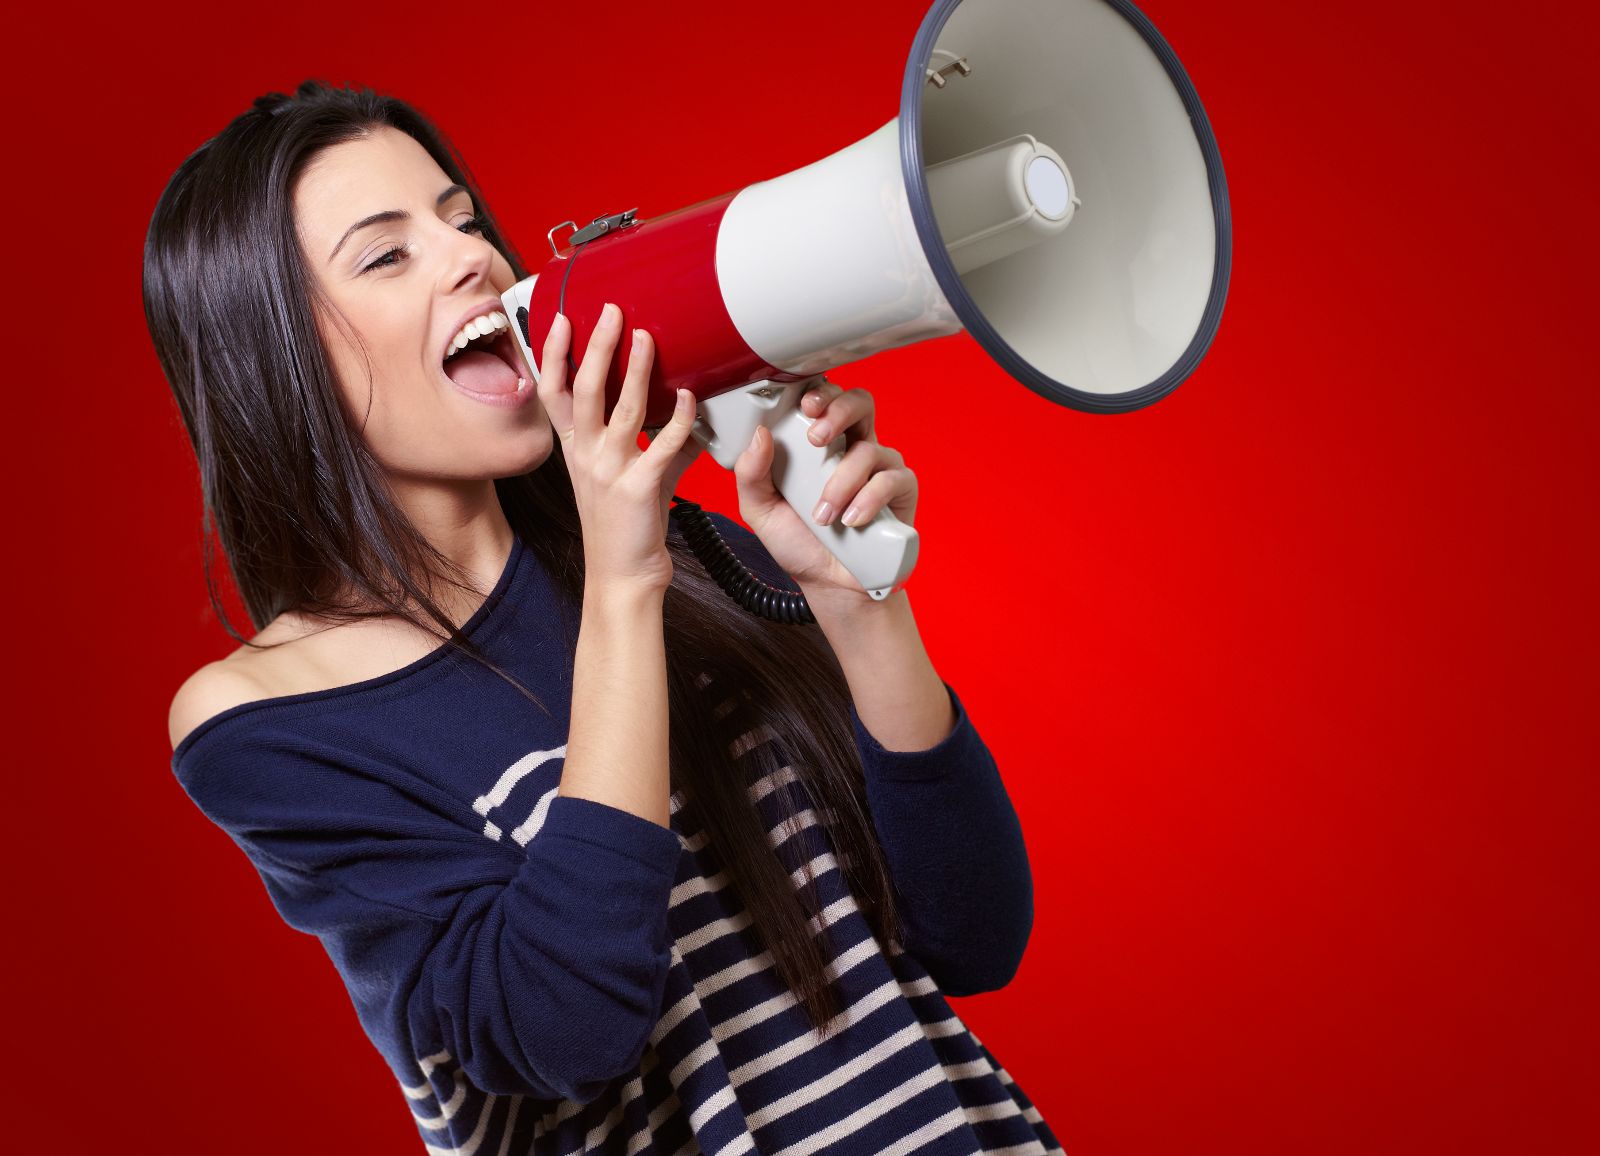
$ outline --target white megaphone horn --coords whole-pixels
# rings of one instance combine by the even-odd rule
[[[748,447],[757,425],[767,425],[774,443],[773,485],[872,598],[883,598],[906,580],[916,563],[917,534],[885,508],[871,522],[817,526],[810,513],[845,449],[843,435],[817,448],[807,440],[811,420],[799,408],[803,390],[816,385],[823,371],[896,346],[966,330],[1008,374],[1049,401],[1089,412],[1121,412],[1151,404],[1174,389],[1200,362],[1217,331],[1229,282],[1231,228],[1226,183],[1215,139],[1196,92],[1169,44],[1128,0],[937,0],[924,19],[907,59],[899,115],[862,140],[798,170],[660,217],[641,219],[634,210],[599,218],[579,230],[572,221],[550,232],[554,257],[502,297],[527,364],[537,377],[543,337],[559,309],[572,321],[574,350],[583,350],[605,302],[616,302],[627,324],[649,330],[656,342],[645,427],[664,426],[679,388],[694,392],[700,409],[694,435],[725,469]],[[606,386],[607,419],[622,387],[623,358],[616,359]],[[747,598],[729,589],[759,613],[768,613],[774,590],[765,586]],[[809,619],[792,605],[768,616]],[[565,225],[575,229],[563,250],[555,241]]]

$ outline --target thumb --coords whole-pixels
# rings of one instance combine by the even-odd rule
[[[662,494],[669,496],[677,489],[683,476],[703,450],[703,446],[692,438],[689,442],[675,454],[664,473],[661,484]]]
[[[740,500],[742,517],[753,525],[764,513],[783,500],[776,490],[771,478],[771,470],[774,458],[773,440],[766,426],[758,425],[749,445],[735,462],[734,471]]]

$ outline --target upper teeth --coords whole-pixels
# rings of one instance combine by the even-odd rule
[[[463,348],[474,339],[508,328],[509,324],[508,318],[502,312],[494,311],[467,322],[456,334],[447,350],[447,358]]]

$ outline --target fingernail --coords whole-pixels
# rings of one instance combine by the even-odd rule
[[[634,350],[642,350],[644,343],[644,331],[635,329],[632,340],[632,346]]]
[[[602,320],[608,324],[615,324],[620,318],[620,310],[615,304],[607,302],[604,306],[602,312]]]
[[[817,422],[812,425],[809,436],[813,444],[820,445],[826,444],[831,439],[831,428],[827,422]]]
[[[846,511],[841,520],[846,525],[854,526],[860,517],[860,513],[859,509],[856,505],[852,504]]]
[[[818,503],[814,511],[814,519],[818,524],[825,525],[829,524],[833,511],[830,503],[825,500]]]

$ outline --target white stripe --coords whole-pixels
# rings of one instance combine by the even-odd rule
[[[777,788],[798,781],[799,777],[793,768],[787,766],[768,774],[747,787],[747,794],[752,802],[758,802]]]
[[[730,1104],[735,1103],[735,1092],[731,1086],[724,1086],[689,1113],[689,1118],[692,1132],[698,1135],[710,1119]]]
[[[720,1022],[714,1034],[721,1043],[781,1013],[798,1004],[798,998],[791,992],[786,990],[730,1018]],[[876,946],[874,941],[868,938],[830,962],[825,970],[829,979],[835,979],[871,957]]]
[[[442,1106],[439,1115],[425,1118],[420,1116],[415,1117],[419,1126],[430,1131],[437,1131],[443,1128],[459,1110],[467,1095],[467,1078],[463,1068],[458,1068],[454,1073],[454,1092],[450,1101]]]
[[[763,741],[776,740],[779,736],[767,723],[759,723],[732,740],[729,745],[729,750],[736,759]]]
[[[825,1076],[766,1106],[751,1120],[758,1127],[843,1084],[851,1076],[879,1061],[867,1057],[899,1051],[910,1042],[921,1042],[920,1026],[911,1024]],[[737,1086],[773,1071],[816,1047],[814,1032],[807,1030],[781,1045],[766,1052],[729,1072],[730,1080]],[[844,1009],[832,1022],[841,1033],[892,1001],[899,993],[896,984],[890,980]]]
[[[882,1156],[906,1156],[933,1140],[950,1132],[963,1125],[965,1119],[959,1106],[927,1122],[893,1144],[882,1150]]]
[[[772,1156],[805,1156],[823,1146],[835,1143],[850,1135],[893,1108],[943,1080],[943,1072],[938,1068],[930,1068],[909,1079],[890,1092],[877,1098],[821,1131],[780,1151]]]
[[[609,1113],[591,1128],[579,1149],[574,1149],[574,1153],[598,1150],[602,1143],[621,1122],[624,1110],[624,1104],[620,1097],[618,1101]]]
[[[503,805],[516,785],[524,777],[552,758],[565,757],[566,743],[550,750],[531,752],[519,759],[501,775],[493,788],[474,802],[473,809],[481,816],[487,816],[491,810]]]
[[[974,1122],[984,1122],[1021,1116],[1021,1109],[1014,1100],[1009,1097],[1002,1101],[964,1108],[968,1119]],[[1042,1144],[1034,1143],[1035,1152],[1042,1152]]]
[[[770,951],[763,951],[757,956],[743,958],[695,982],[696,989],[703,995],[711,994],[743,978],[771,966],[773,962]],[[847,894],[840,899],[822,909],[821,915],[812,917],[808,922],[808,927],[813,935],[819,932],[824,924],[818,921],[824,917],[828,926],[855,909],[854,899]],[[735,919],[716,920],[709,927],[719,924],[733,924]],[[743,925],[749,925],[749,916],[743,915]],[[710,936],[706,942],[718,937]]]
[[[477,1127],[465,1146],[461,1148],[436,1146],[424,1144],[428,1156],[473,1156],[483,1139],[490,1116],[498,1099],[497,1095],[491,1094],[487,1096],[478,1118]]]
[[[728,883],[728,873],[720,871],[713,876],[695,874],[679,884],[667,894],[667,906],[672,909],[693,898],[723,889]],[[777,839],[768,839],[775,850],[797,834],[816,824],[816,813],[807,808],[798,814],[795,832]],[[823,852],[808,863],[814,877],[829,869],[839,865],[830,852]],[[705,942],[700,929],[678,937],[678,943],[682,943],[688,952]],[[788,873],[797,888],[806,881],[805,865]],[[689,850],[700,850],[694,845],[694,839],[688,839],[684,846]],[[704,845],[704,836],[699,834],[695,837]],[[750,924],[748,917],[742,926]]]
[[[520,846],[525,846],[542,826],[549,807],[559,790],[559,786],[552,788],[542,795],[526,820],[511,832],[511,838]]]
[[[503,1137],[497,1156],[507,1156],[512,1137],[514,1133],[516,1120],[524,1101],[523,1095],[516,1095],[512,1097],[507,1119],[503,1131]]]
[[[691,992],[659,1019],[649,1038],[656,1043],[683,1018],[702,1006],[701,999],[741,979],[774,966],[770,952],[765,951],[756,957],[739,960],[703,979],[695,979],[691,974]],[[679,1062],[669,1077],[674,1086],[679,1086],[697,1069],[719,1053],[721,1041],[736,1032],[723,1033],[723,1025],[705,1017],[713,1037]],[[856,1004],[844,1009],[834,1021],[849,1025],[879,1004],[867,1005],[883,991],[888,999],[899,981],[891,981]],[[803,1050],[811,1046],[809,1031],[804,1031],[787,1045],[738,1070],[743,1072],[762,1064],[774,1068],[773,1056],[796,1048]],[[823,910],[823,914],[854,907],[853,899],[848,895]],[[687,969],[675,943],[672,948],[673,966]],[[808,922],[813,935],[819,930],[818,919],[814,917]],[[730,1072],[731,1083],[737,1084],[741,1081]],[[830,963],[828,974],[837,974]],[[929,990],[937,990],[929,983]]]
[[[433,1056],[418,1060],[418,1066],[425,1080],[429,1077],[438,1065],[447,1061],[451,1058],[448,1050],[443,1050]],[[401,1081],[400,1086],[404,1094],[411,1099],[423,1099],[433,1095],[434,1091],[430,1084],[426,1082],[418,1086],[410,1086]]]
[[[920,995],[938,989],[929,980],[906,985],[895,980],[886,983],[846,1008],[831,1022],[843,1030],[893,999],[898,990]],[[777,1067],[814,1045],[808,1028],[794,1039],[729,1073],[730,1083],[734,1086]],[[736,1032],[724,1031],[725,1025],[707,1020],[714,1038],[681,1061],[672,1073],[672,1082],[677,1087],[701,1065],[720,1052],[721,1042]],[[837,1083],[838,1076],[861,1063],[859,1059],[778,1102],[783,1105],[810,1091],[807,1102],[825,1093],[830,1082]],[[894,1044],[892,1051],[897,1053],[921,1032],[921,1024],[911,1024],[865,1054],[870,1058],[889,1044]],[[800,1105],[796,1102],[780,1110],[774,1104],[748,1119],[754,1128]],[[694,995],[701,994],[701,984],[696,981]],[[688,1003],[691,997],[685,997],[674,1011]],[[730,967],[716,974],[722,975],[734,969]],[[792,994],[788,994],[789,1003],[796,1002]],[[870,1066],[878,1060],[870,1060],[863,1066]]]
[[[674,908],[691,898],[723,889],[729,883],[729,877],[725,869],[712,876],[697,874],[674,887],[669,893],[669,908]],[[832,853],[824,852],[814,858],[807,864],[790,873],[791,880],[797,889],[807,882],[808,877],[806,867],[810,868],[810,876],[819,876],[829,870],[837,869],[839,865]],[[809,822],[816,822],[813,814]]]
[[[667,1120],[677,1113],[682,1106],[674,1090],[669,1093],[648,1116],[646,1123],[627,1143],[626,1156],[634,1156],[642,1148],[651,1143],[655,1134]]]
[[[748,1131],[741,1129],[740,1133],[731,1139],[724,1145],[707,1156],[741,1156],[745,1153],[754,1152],[756,1148],[754,1140]]]
[[[704,1045],[677,1067],[669,1078],[674,1090],[649,1114],[646,1124],[628,1140],[626,1152],[631,1156],[650,1143],[654,1135],[682,1106],[675,1089],[711,1056]],[[644,1095],[643,1080],[659,1063],[659,1054],[653,1047],[648,1049],[636,1076],[620,1089],[618,1104],[603,1123],[591,1129],[575,1153],[604,1146],[630,1104]],[[757,1012],[778,1004],[793,1005],[799,1001],[787,991],[732,1019],[711,1026],[718,1044],[767,1017],[756,1018]],[[833,980],[872,955],[873,941],[867,939],[829,964],[827,975]],[[659,1021],[651,1036],[652,1045],[699,1004],[692,991]],[[543,1118],[539,1131],[546,1132],[581,1112],[587,1105],[565,1100]],[[883,1004],[885,984],[849,1009],[843,1021],[853,1023]],[[981,1058],[969,1064],[944,1066],[946,1078],[957,1080],[992,1069]],[[966,1029],[954,1015],[939,1023],[920,1026],[929,1037],[957,1034]],[[973,1111],[974,1119],[1016,1113],[1013,1101]],[[749,1152],[754,1142],[743,1128],[721,1152]],[[938,989],[927,979],[898,985],[907,995],[919,995]],[[500,1156],[504,1155],[523,1097],[514,1097]],[[726,1105],[726,1096],[720,1094],[706,1105],[709,1109],[695,1126],[700,1127]],[[730,1074],[735,1085],[750,1073],[753,1063]],[[920,1144],[934,1137],[925,1135],[926,1124],[911,1136]],[[886,1152],[910,1151],[904,1139]],[[683,965],[674,945],[674,967]],[[1025,1146],[1015,1150],[1017,1156],[1035,1149]],[[767,1058],[782,1062],[783,1058],[775,1054]]]
[[[953,1082],[973,1078],[980,1078],[990,1074],[990,1070],[987,1064],[981,1058],[956,1065],[944,1065],[944,1069],[948,1078]]]

